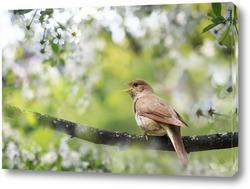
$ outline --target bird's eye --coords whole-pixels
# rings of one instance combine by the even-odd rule
[[[138,86],[138,83],[134,83],[133,86],[136,87]]]

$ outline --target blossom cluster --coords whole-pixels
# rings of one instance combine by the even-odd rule
[[[59,53],[53,50],[52,44],[59,45],[58,49],[59,48],[65,46],[66,41],[70,43],[78,44],[80,40],[81,32],[75,25],[73,26],[64,26],[53,16],[58,12],[51,9],[35,9],[37,10],[17,11],[19,10],[10,11],[12,15],[11,20],[14,23],[18,23],[23,30],[25,31],[27,35],[31,37],[35,37],[35,30],[40,31],[40,35],[39,39],[35,42],[35,48],[38,56],[42,58],[43,60],[47,60],[51,58],[53,53]]]
[[[40,145],[30,138],[26,139],[17,128],[12,129],[8,122],[3,122],[3,168],[14,169],[20,169],[45,170],[58,171],[63,170],[83,172],[84,171],[105,172],[109,172],[108,166],[110,162],[108,155],[104,156],[104,160],[98,163],[96,163],[100,158],[98,154],[92,155],[94,153],[101,153],[95,150],[98,150],[93,148],[92,150],[93,146],[82,143],[81,145],[77,145],[78,147],[77,149],[75,145],[72,150],[72,145],[69,144],[69,137],[64,137],[60,138],[59,148],[57,148],[55,143],[51,142],[49,150],[44,150]]]

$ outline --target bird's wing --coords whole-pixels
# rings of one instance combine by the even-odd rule
[[[154,95],[150,95],[139,98],[134,104],[134,108],[138,115],[140,115],[151,119],[157,122],[173,125],[183,127],[188,126],[183,119],[168,103],[168,102]]]
[[[184,126],[189,126],[187,124],[178,112],[174,109],[173,109],[175,112],[180,121],[181,121],[186,125]]]

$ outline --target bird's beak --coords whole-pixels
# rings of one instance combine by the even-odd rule
[[[127,92],[127,93],[133,89],[131,88],[130,89],[126,89],[120,91],[122,92]],[[128,82],[124,82],[126,83],[122,83],[122,84],[130,86]]]
[[[129,92],[131,89],[132,88],[128,89],[121,90],[121,92]]]

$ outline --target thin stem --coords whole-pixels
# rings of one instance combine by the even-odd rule
[[[73,32],[69,31],[69,30],[70,29],[67,29],[65,30],[71,34]]]
[[[206,118],[213,118],[210,116],[204,115],[200,115]]]
[[[231,21],[230,24],[227,30],[225,35],[221,41],[219,42],[222,43],[223,42],[228,34],[229,31],[231,27]]]
[[[61,28],[63,30],[67,30],[65,26],[64,26],[58,21],[54,18],[53,18],[57,23],[59,27],[57,28]]]
[[[214,112],[213,113],[214,115],[221,116],[229,117],[231,115],[226,115]]]
[[[45,27],[42,40],[44,40],[46,32],[46,28]]]
[[[231,115],[226,115],[214,112],[210,115],[215,115],[220,116],[229,117]],[[212,116],[204,115],[200,115],[206,118],[214,118]]]
[[[37,9],[34,14],[30,23],[27,27],[30,27],[34,19],[34,17],[35,17],[38,10],[39,9]]]

